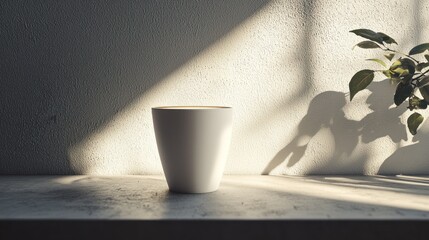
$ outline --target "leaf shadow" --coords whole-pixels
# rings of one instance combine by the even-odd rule
[[[407,135],[406,128],[400,119],[401,115],[407,110],[403,105],[396,107],[393,103],[393,96],[395,88],[388,80],[383,80],[383,81],[371,83],[368,89],[371,93],[366,100],[369,108],[373,111],[368,114],[360,121],[362,126],[361,130],[362,140],[363,143],[369,143],[377,139],[387,136],[394,142],[398,143],[402,140],[407,140]]]
[[[306,153],[314,151],[308,148],[309,144],[322,129],[327,129],[333,140],[333,146],[325,145],[326,148],[332,147],[332,153],[321,163],[316,161],[309,163],[311,165],[306,167],[306,174],[331,174],[340,171],[343,173],[356,173],[364,170],[369,157],[362,153],[358,156],[350,157],[360,143],[368,144],[380,138],[389,137],[392,142],[398,144],[402,140],[407,140],[406,126],[401,122],[401,116],[406,110],[404,106],[396,107],[392,107],[393,85],[392,87],[388,81],[372,82],[367,89],[371,92],[366,101],[371,112],[360,120],[354,120],[349,118],[345,112],[347,102],[345,93],[336,91],[326,91],[319,94],[312,99],[309,105],[307,113],[299,123],[297,129],[297,133],[293,139],[274,156],[262,172],[265,175],[271,172],[286,161],[286,169],[291,168],[304,158]]]
[[[427,157],[428,153],[429,137],[429,122],[425,121],[423,125],[417,134],[413,138],[414,144],[402,147],[398,149],[385,160],[380,167],[378,174],[390,175],[403,174],[417,174],[415,175],[423,174],[427,174],[429,167],[429,162]]]
[[[287,167],[291,167],[301,160],[308,148],[308,144],[312,139],[322,128],[329,128],[334,136],[335,148],[334,155],[338,156],[345,155],[350,155],[358,142],[359,122],[347,119],[343,110],[344,106],[346,105],[345,94],[341,92],[331,91],[327,91],[319,94],[311,100],[307,113],[298,125],[298,131],[293,140],[278,152],[264,169],[262,174],[268,174],[275,168],[285,161],[290,156]]]

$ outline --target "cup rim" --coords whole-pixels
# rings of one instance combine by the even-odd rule
[[[228,109],[232,109],[232,107],[226,106],[209,106],[205,105],[207,106],[164,106],[152,107],[152,109],[157,110],[211,110]]]

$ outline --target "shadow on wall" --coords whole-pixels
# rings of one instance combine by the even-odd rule
[[[287,160],[286,168],[291,168],[303,158],[308,149],[308,145],[313,138],[323,129],[328,129],[333,138],[334,150],[330,157],[322,163],[313,163],[308,174],[328,174],[338,172],[346,173],[352,171],[357,173],[363,171],[367,158],[363,156],[351,159],[350,156],[355,149],[359,142],[359,136],[362,142],[369,143],[383,137],[389,137],[393,142],[398,143],[402,140],[407,140],[406,128],[400,121],[400,116],[406,111],[406,107],[389,108],[393,103],[392,94],[395,88],[389,87],[390,83],[387,80],[379,82],[373,82],[368,89],[371,93],[367,99],[370,108],[373,112],[365,116],[362,120],[358,121],[348,119],[345,115],[344,108],[348,101],[344,93],[333,91],[328,91],[321,93],[314,97],[310,103],[307,113],[299,123],[297,133],[293,140],[277,153],[265,168],[261,174],[268,174],[275,168]]]
[[[400,148],[396,151],[384,161],[380,168],[378,173],[381,174],[391,175],[394,174],[427,174],[429,167],[428,149],[429,143],[429,134],[428,130],[429,123],[427,119],[422,128],[418,133],[418,134],[413,137],[413,141],[418,143]]]
[[[343,154],[350,155],[358,142],[358,132],[359,126],[358,122],[346,119],[345,114],[342,110],[346,103],[344,93],[332,91],[327,91],[316,96],[310,103],[307,113],[298,125],[298,132],[291,142],[278,152],[264,170],[262,174],[268,174],[275,168],[288,158],[287,167],[293,167],[298,161],[302,159],[307,149],[309,141],[323,128],[327,128],[331,130],[335,140],[335,154],[333,158]],[[349,131],[344,132],[345,128]]]
[[[0,174],[37,174],[44,173],[67,174],[74,173],[69,164],[67,149],[80,141],[101,127],[158,81],[188,61],[256,12],[266,4],[268,0],[258,0],[243,2],[238,0],[209,2],[201,1],[151,1],[82,1],[62,2],[52,1],[32,2],[10,1],[1,4],[0,13],[1,30],[0,39],[1,52],[0,67],[1,84],[0,91],[0,143],[2,147],[0,154]]]

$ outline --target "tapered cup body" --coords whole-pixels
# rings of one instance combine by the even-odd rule
[[[175,192],[190,193],[203,193],[217,191],[222,177],[228,154],[231,139],[232,125],[232,108],[226,107],[158,107],[152,109],[153,120],[158,150],[167,182],[170,190]]]

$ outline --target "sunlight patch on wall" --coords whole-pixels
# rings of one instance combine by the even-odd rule
[[[266,148],[266,152],[274,150],[270,141],[249,142],[257,136],[261,139],[276,138],[287,138],[294,127],[276,124],[260,129],[253,129],[252,123],[262,116],[269,113],[272,108],[283,108],[284,92],[293,93],[298,86],[288,76],[299,76],[302,72],[288,64],[287,56],[294,56],[293,49],[285,47],[295,44],[295,40],[286,28],[286,23],[299,26],[299,20],[287,5],[273,2],[244,22],[218,41],[162,80],[121,112],[103,128],[94,133],[85,140],[72,147],[69,152],[72,165],[75,171],[87,174],[138,174],[161,173],[161,167],[156,147],[152,124],[151,107],[166,105],[225,105],[234,107],[234,131],[230,157],[226,172],[250,171],[256,167],[245,163],[251,158],[255,158],[247,148]],[[296,106],[287,112],[294,111],[287,118],[296,120],[301,111]],[[282,14],[288,10],[290,15]],[[263,163],[254,163],[262,167]]]

